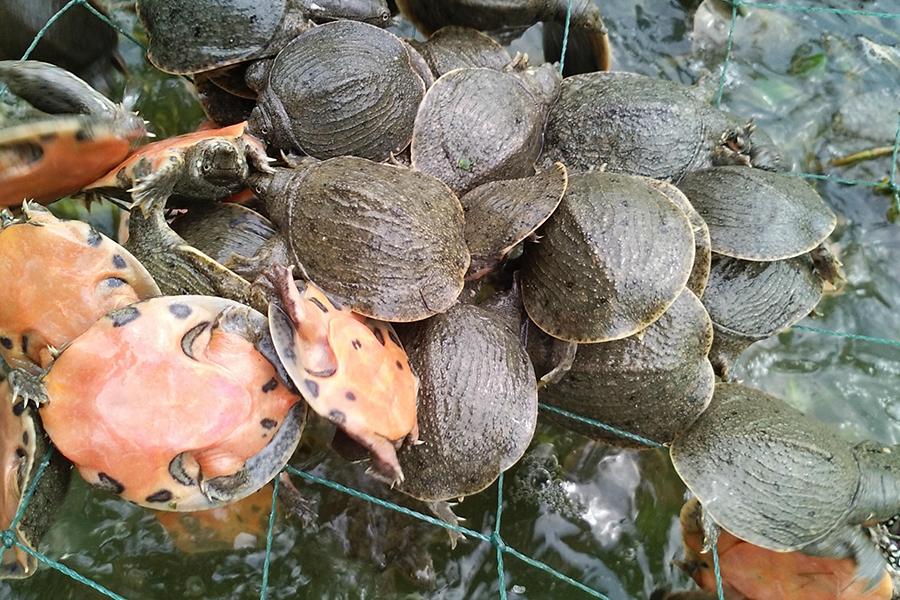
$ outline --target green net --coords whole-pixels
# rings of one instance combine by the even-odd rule
[[[433,525],[458,532],[468,537],[494,546],[496,553],[499,597],[505,600],[508,595],[504,556],[509,555],[568,584],[590,597],[608,599],[606,595],[505,543],[501,535],[503,507],[504,474],[500,474],[497,485],[497,497],[493,528],[490,534],[445,522],[425,514],[288,465],[285,472],[313,484],[320,485]],[[732,7],[725,54],[714,102],[717,107],[721,104],[729,65],[732,61],[736,25],[740,9],[744,7],[799,13],[822,13],[900,21],[900,13],[856,9],[727,0]],[[3,548],[17,547],[42,563],[107,597],[120,600],[124,597],[40,552],[31,549],[18,540],[14,530],[24,513],[50,460],[53,449],[43,458],[9,528],[0,533]],[[900,145],[900,111],[892,148],[890,170],[885,180],[862,180],[815,173],[791,173],[800,177],[850,186],[885,187],[892,193],[894,210],[900,215],[900,185],[897,180],[897,162]],[[99,19],[111,26],[132,42],[144,48],[126,29],[90,5],[88,0],[69,0],[40,30],[22,57],[28,59],[44,35],[65,12],[78,5],[82,5]],[[542,402],[540,410],[558,414],[649,447],[664,448],[660,443]],[[266,539],[264,561],[262,566],[260,600],[266,600],[268,593],[279,483],[278,477],[274,482]],[[900,348],[899,340],[796,324],[793,330]],[[572,0],[568,1],[559,71],[563,70],[571,23]],[[724,600],[718,554],[715,547],[712,552],[718,597]]]

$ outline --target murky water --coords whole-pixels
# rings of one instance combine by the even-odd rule
[[[873,181],[889,175],[890,157],[836,169],[827,165],[834,156],[893,143],[900,106],[900,20],[822,13],[802,13],[750,8],[735,28],[733,57],[725,73],[724,108],[757,120],[780,143],[795,170]],[[657,586],[690,587],[672,561],[681,555],[677,514],[686,494],[663,452],[621,451],[542,423],[527,457],[507,474],[502,530],[505,543],[614,598],[646,598]],[[450,552],[445,531],[326,488],[297,482],[317,513],[308,521],[278,517],[273,548],[268,598],[494,598],[498,592],[495,550],[488,544],[468,540]],[[252,599],[259,597],[264,552],[258,515],[269,511],[266,501],[248,509],[243,547],[191,554],[180,551],[153,513],[89,489],[78,480],[41,550],[128,598]],[[794,330],[752,347],[735,367],[737,376],[844,430],[846,436],[900,443],[900,348]],[[900,340],[900,226],[885,222],[890,197],[870,187],[818,182],[818,190],[841,215],[835,236],[850,282],[844,294],[826,299],[820,306],[822,317],[803,324]],[[706,74],[715,89],[725,51],[728,20],[702,7],[695,32],[695,0],[606,0],[602,3],[614,45],[616,68],[690,83]],[[191,129],[202,117],[183,80],[163,76],[143,65],[139,49],[124,41],[121,47],[132,70],[123,87],[162,135]],[[53,570],[44,569],[27,582],[0,584],[1,599],[89,599],[102,597]],[[366,479],[360,466],[347,465],[319,450],[308,449],[298,467],[419,510],[423,507]],[[512,598],[579,597],[583,593],[507,555],[506,584]],[[455,507],[468,526],[489,533],[493,525],[497,489],[493,487]],[[900,10],[895,1],[829,1],[809,4],[876,11]],[[540,59],[540,31],[532,30],[513,45]],[[114,228],[107,214],[95,213],[106,230]],[[122,9],[116,18],[133,25],[133,15]]]

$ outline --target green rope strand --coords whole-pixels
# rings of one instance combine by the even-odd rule
[[[714,101],[714,107],[720,108],[725,86],[728,67],[730,63],[733,46],[735,29],[738,13],[738,2],[732,2],[732,13],[730,22],[726,48],[726,53],[722,65],[718,88]]]
[[[572,5],[573,0],[568,0],[566,16],[564,28],[564,33],[562,43],[562,47],[559,68],[559,73],[562,74],[564,70],[565,59],[567,51],[568,39],[571,21]]]
[[[800,325],[795,325],[792,329],[816,333],[833,337],[837,337],[857,340],[897,347],[900,347],[900,340],[891,339],[837,331],[822,328]]]
[[[500,532],[503,504],[503,497],[504,475],[501,471],[497,480],[497,507],[495,515],[495,521],[492,539],[496,550],[496,557],[498,568],[498,576],[499,596],[500,600],[507,600],[506,582],[502,548],[501,547],[502,540]]]
[[[54,453],[54,448],[50,447],[43,457],[41,462],[21,501],[19,506],[7,530],[12,532],[16,527],[23,516],[37,488],[39,482],[42,478]]]
[[[127,600],[126,598],[112,591],[91,579],[87,578],[63,564],[48,557],[42,553],[36,551],[17,541],[16,546],[39,561],[64,574],[74,580],[92,589],[105,596],[114,600]]]
[[[718,600],[725,600],[723,586],[723,582],[720,570],[720,566],[717,540],[712,546],[711,551],[713,559],[714,570],[714,574],[716,582],[716,589]]]
[[[266,547],[263,568],[260,600],[266,600],[270,568],[270,564],[274,533],[274,528],[277,510],[277,502],[280,480],[280,475],[275,478],[274,483],[271,502],[271,506],[268,524],[266,540]]]
[[[640,435],[625,431],[587,417],[582,416],[548,404],[540,403],[538,407],[549,412],[555,413],[592,426],[614,434],[620,437],[631,440],[643,445],[654,448],[665,448],[665,445]]]
[[[71,0],[66,4],[50,18],[38,32],[35,36],[23,55],[21,59],[23,61],[28,59],[40,41],[53,24],[65,14],[69,9],[78,4],[82,4],[85,0]]]
[[[767,2],[759,2],[740,0],[728,0],[735,7],[745,6],[751,8],[770,9],[788,12],[815,13],[823,13],[839,15],[858,16],[867,16],[885,19],[891,19],[900,18],[900,13],[854,9],[832,8],[807,5],[800,5],[778,4]]]

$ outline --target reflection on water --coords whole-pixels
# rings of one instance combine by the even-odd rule
[[[724,108],[757,120],[781,145],[795,170],[875,181],[889,174],[889,157],[832,170],[827,164],[835,157],[894,141],[900,85],[900,20],[815,13],[782,12],[749,8],[735,28],[734,54],[725,74]],[[663,451],[619,451],[548,425],[540,425],[531,451],[507,476],[502,535],[506,543],[615,598],[646,598],[655,587],[688,588],[688,581],[670,562],[681,555],[678,513],[686,494]],[[273,543],[269,598],[491,598],[497,596],[496,555],[489,545],[468,539],[450,553],[445,531],[331,490],[297,482],[319,513],[309,525],[280,514]],[[182,598],[251,599],[258,597],[264,553],[262,547],[191,554],[181,554],[152,513],[76,484],[60,517],[41,549],[130,599]],[[778,395],[799,408],[842,428],[848,438],[871,437],[900,444],[900,348],[794,330],[753,346],[735,366],[736,377]],[[890,198],[865,187],[819,181],[817,189],[842,216],[834,236],[850,282],[843,296],[827,298],[820,307],[822,318],[806,320],[806,325],[900,339],[900,279],[900,229],[884,221]],[[704,7],[697,19],[692,0],[604,0],[602,5],[613,42],[617,68],[690,83],[704,76],[715,91],[728,28],[719,6]],[[141,65],[139,51],[123,43],[124,56],[134,67],[125,87],[160,133],[173,134],[195,126],[201,115],[190,100],[183,80],[161,76]],[[0,584],[0,599],[89,599],[102,597],[46,568],[24,584]],[[555,598],[581,595],[571,587],[507,555],[506,580],[511,598]],[[421,511],[423,507],[364,478],[362,465],[347,465],[330,456],[314,472]],[[468,526],[490,533],[496,504],[496,485],[455,507]],[[540,31],[535,27],[512,46],[540,60]],[[830,0],[830,6],[897,11],[897,3],[884,0],[863,3]]]

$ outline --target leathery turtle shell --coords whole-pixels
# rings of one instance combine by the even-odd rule
[[[251,209],[232,203],[211,203],[192,207],[188,212],[172,221],[171,228],[189,244],[215,261],[227,267],[230,261],[235,257],[252,257],[270,239],[277,234],[271,221]]]
[[[811,186],[798,177],[738,166],[720,166],[687,174],[677,185],[709,226],[713,252],[745,260],[771,261],[789,258],[809,252],[826,240],[836,225],[836,216]]]
[[[461,293],[470,258],[465,244],[463,210],[457,198],[441,181],[420,172],[352,157],[341,157],[314,164],[307,171],[279,169],[272,175],[259,174],[251,178],[256,193],[265,202],[270,215],[288,241],[296,263],[304,267],[310,279],[344,306],[371,318],[390,321],[415,321],[447,310]]]
[[[8,529],[26,492],[31,484],[39,465],[51,447],[34,408],[20,400],[13,404],[8,383],[0,379],[0,456],[2,460],[2,472],[0,476],[0,529]],[[54,521],[56,512],[63,503],[70,481],[71,465],[57,452],[51,458],[23,515],[14,530],[19,542],[34,550]],[[0,579],[17,579],[29,577],[37,570],[37,559],[18,547],[7,549],[0,547]]]
[[[201,296],[171,296],[147,300],[111,312],[74,341],[58,357],[44,378],[48,401],[40,410],[46,431],[60,451],[77,466],[85,480],[133,502],[153,509],[187,511],[211,508],[248,496],[276,476],[296,448],[305,418],[305,403],[276,377],[276,370],[249,338],[266,340],[265,317],[230,300]]]
[[[52,361],[50,348],[60,348],[81,334],[108,311],[160,294],[160,290],[147,270],[124,248],[82,221],[60,221],[42,206],[25,204],[22,218],[0,226],[0,285],[5,291],[0,307],[0,356],[12,367],[46,366]]]
[[[537,421],[537,392],[534,372],[529,359],[516,334],[493,312],[477,306],[458,304],[446,313],[398,330],[407,350],[413,370],[420,378],[418,414],[420,436],[424,443],[400,449],[398,456],[406,478],[399,490],[421,500],[432,502],[458,498],[480,492],[522,457],[532,438]]]
[[[395,35],[373,26],[353,21],[334,21],[314,28],[297,37],[279,53],[269,71],[267,83],[260,93],[257,104],[250,118],[250,129],[276,148],[300,151],[316,158],[324,159],[345,155],[353,155],[380,161],[406,148],[412,136],[416,111],[425,92],[425,83],[413,64],[412,50]]]
[[[669,443],[702,413],[712,397],[715,379],[712,367],[707,357],[713,338],[712,324],[699,299],[686,288],[678,298],[660,318],[640,333],[623,339],[603,343],[579,345],[572,367],[559,382],[543,387],[540,400],[569,411],[663,443]],[[633,446],[630,440],[549,412],[548,417],[580,433],[618,445]],[[546,343],[550,338],[532,335],[529,341],[529,352],[539,373],[550,370],[554,365],[547,364]]]
[[[570,176],[568,189],[558,209],[539,231],[540,243],[526,246],[524,267],[521,281],[524,306],[529,316],[539,328],[556,338],[579,343],[592,343],[624,338],[639,332],[660,317],[682,292],[691,273],[695,255],[693,229],[687,217],[669,198],[642,179],[622,174],[590,173]]]
[[[424,42],[410,40],[410,44],[419,52],[426,61],[435,77],[440,77],[453,70],[460,68],[484,67],[500,70],[511,63],[512,58],[506,49],[489,36],[476,29],[452,26],[446,26],[435,32]]]

